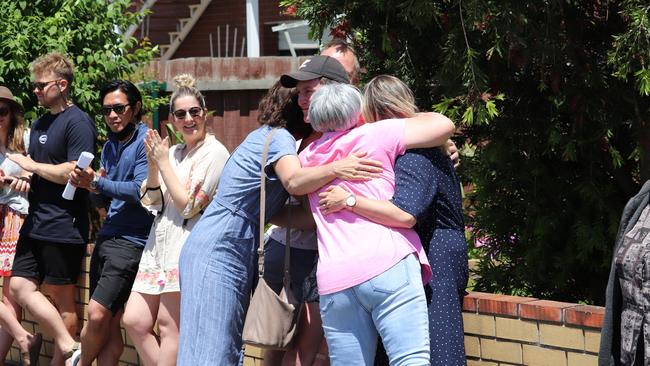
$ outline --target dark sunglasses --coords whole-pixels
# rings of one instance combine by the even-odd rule
[[[58,79],[56,80],[52,80],[44,82],[32,82],[32,88],[35,89],[40,90],[42,91],[48,85],[53,82],[57,82],[61,80],[62,79]]]
[[[178,119],[185,119],[188,112],[192,118],[194,118],[200,116],[202,111],[202,108],[198,107],[192,107],[187,111],[182,109],[176,110],[173,113],[174,117]]]
[[[4,107],[0,108],[0,117],[4,117],[8,115],[11,110],[11,109],[7,107]]]
[[[102,108],[102,114],[105,116],[109,116],[111,112],[112,111],[113,111],[117,114],[123,114],[129,105],[119,104],[115,104],[113,105],[103,105]]]

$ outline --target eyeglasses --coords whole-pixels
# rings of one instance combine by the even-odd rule
[[[49,84],[53,82],[57,82],[61,80],[62,79],[55,79],[57,80],[53,80],[42,82],[32,82],[32,88],[35,89],[43,91]]]
[[[188,112],[192,118],[194,118],[200,116],[202,112],[202,108],[198,107],[192,107],[187,111],[182,109],[176,110],[172,113],[176,119],[185,119]]]
[[[103,105],[102,108],[102,114],[105,116],[109,116],[113,110],[116,114],[123,114],[129,105],[119,104],[115,104],[113,105]]]
[[[0,117],[4,117],[8,115],[10,111],[10,108],[6,107],[2,107],[1,109],[0,107]]]

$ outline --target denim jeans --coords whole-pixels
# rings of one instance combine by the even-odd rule
[[[321,296],[320,307],[323,326],[329,349],[331,366],[347,365],[373,365],[378,333],[380,335],[387,351],[391,365],[429,365],[429,335],[427,305],[420,272],[420,265],[415,255],[409,255],[388,270],[377,276],[356,286],[334,293]]]

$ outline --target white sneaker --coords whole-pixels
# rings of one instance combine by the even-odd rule
[[[81,357],[81,351],[82,350],[78,349],[73,354],[70,359],[71,359],[71,366],[77,366],[80,361]]]

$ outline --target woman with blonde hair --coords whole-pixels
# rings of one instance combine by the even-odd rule
[[[424,288],[431,299],[428,304],[430,348],[430,365],[450,366],[466,365],[464,349],[461,307],[468,277],[467,256],[467,247],[464,235],[464,220],[461,203],[460,181],[455,172],[452,161],[441,148],[419,148],[408,150],[395,161],[395,192],[390,200],[377,200],[356,195],[354,206],[350,209],[355,213],[378,223],[399,228],[414,228],[426,250],[433,276]],[[362,110],[366,123],[373,123],[380,120],[409,118],[416,115],[417,109],[412,91],[400,80],[392,76],[381,75],[374,78],[365,86]],[[340,187],[334,186],[320,194],[320,207],[326,215],[345,208],[350,192]]]
[[[180,309],[179,256],[188,235],[215,193],[222,168],[229,156],[227,149],[208,131],[206,124],[207,110],[204,97],[196,87],[194,78],[186,73],[175,77],[176,90],[169,99],[174,128],[182,134],[184,142],[170,147],[168,137],[162,140],[157,131],[149,130],[145,140],[148,162],[148,178],[142,183],[142,205],[157,213],[146,244],[124,316],[124,325],[145,365],[175,365],[178,345]],[[156,323],[160,332],[158,341],[153,331]]]
[[[14,339],[20,348],[23,365],[30,365],[32,359],[37,360],[41,342],[41,336],[29,334],[20,324],[22,309],[9,294],[11,271],[20,229],[28,210],[28,204],[26,192],[17,192],[14,181],[21,178],[25,172],[14,162],[7,158],[7,153],[25,153],[26,149],[25,143],[26,131],[23,115],[23,107],[17,102],[9,89],[0,85],[0,179],[0,229],[0,274],[3,278],[3,300],[0,304],[0,356],[3,361],[11,348]]]
[[[178,365],[237,365],[240,359],[242,347],[242,329],[255,273],[256,253],[260,225],[264,225],[284,206],[289,194],[302,195],[319,187],[337,177],[344,179],[371,179],[379,170],[374,162],[355,155],[315,168],[301,168],[296,153],[296,141],[288,127],[296,108],[292,95],[276,84],[269,91],[260,104],[258,120],[261,126],[249,134],[233,153],[223,169],[217,193],[190,235],[181,253],[180,264],[183,294],[181,300],[181,330],[178,360]],[[259,223],[261,189],[260,180],[263,168],[266,176],[265,222]],[[261,156],[266,149],[267,153],[266,164],[262,166]]]

